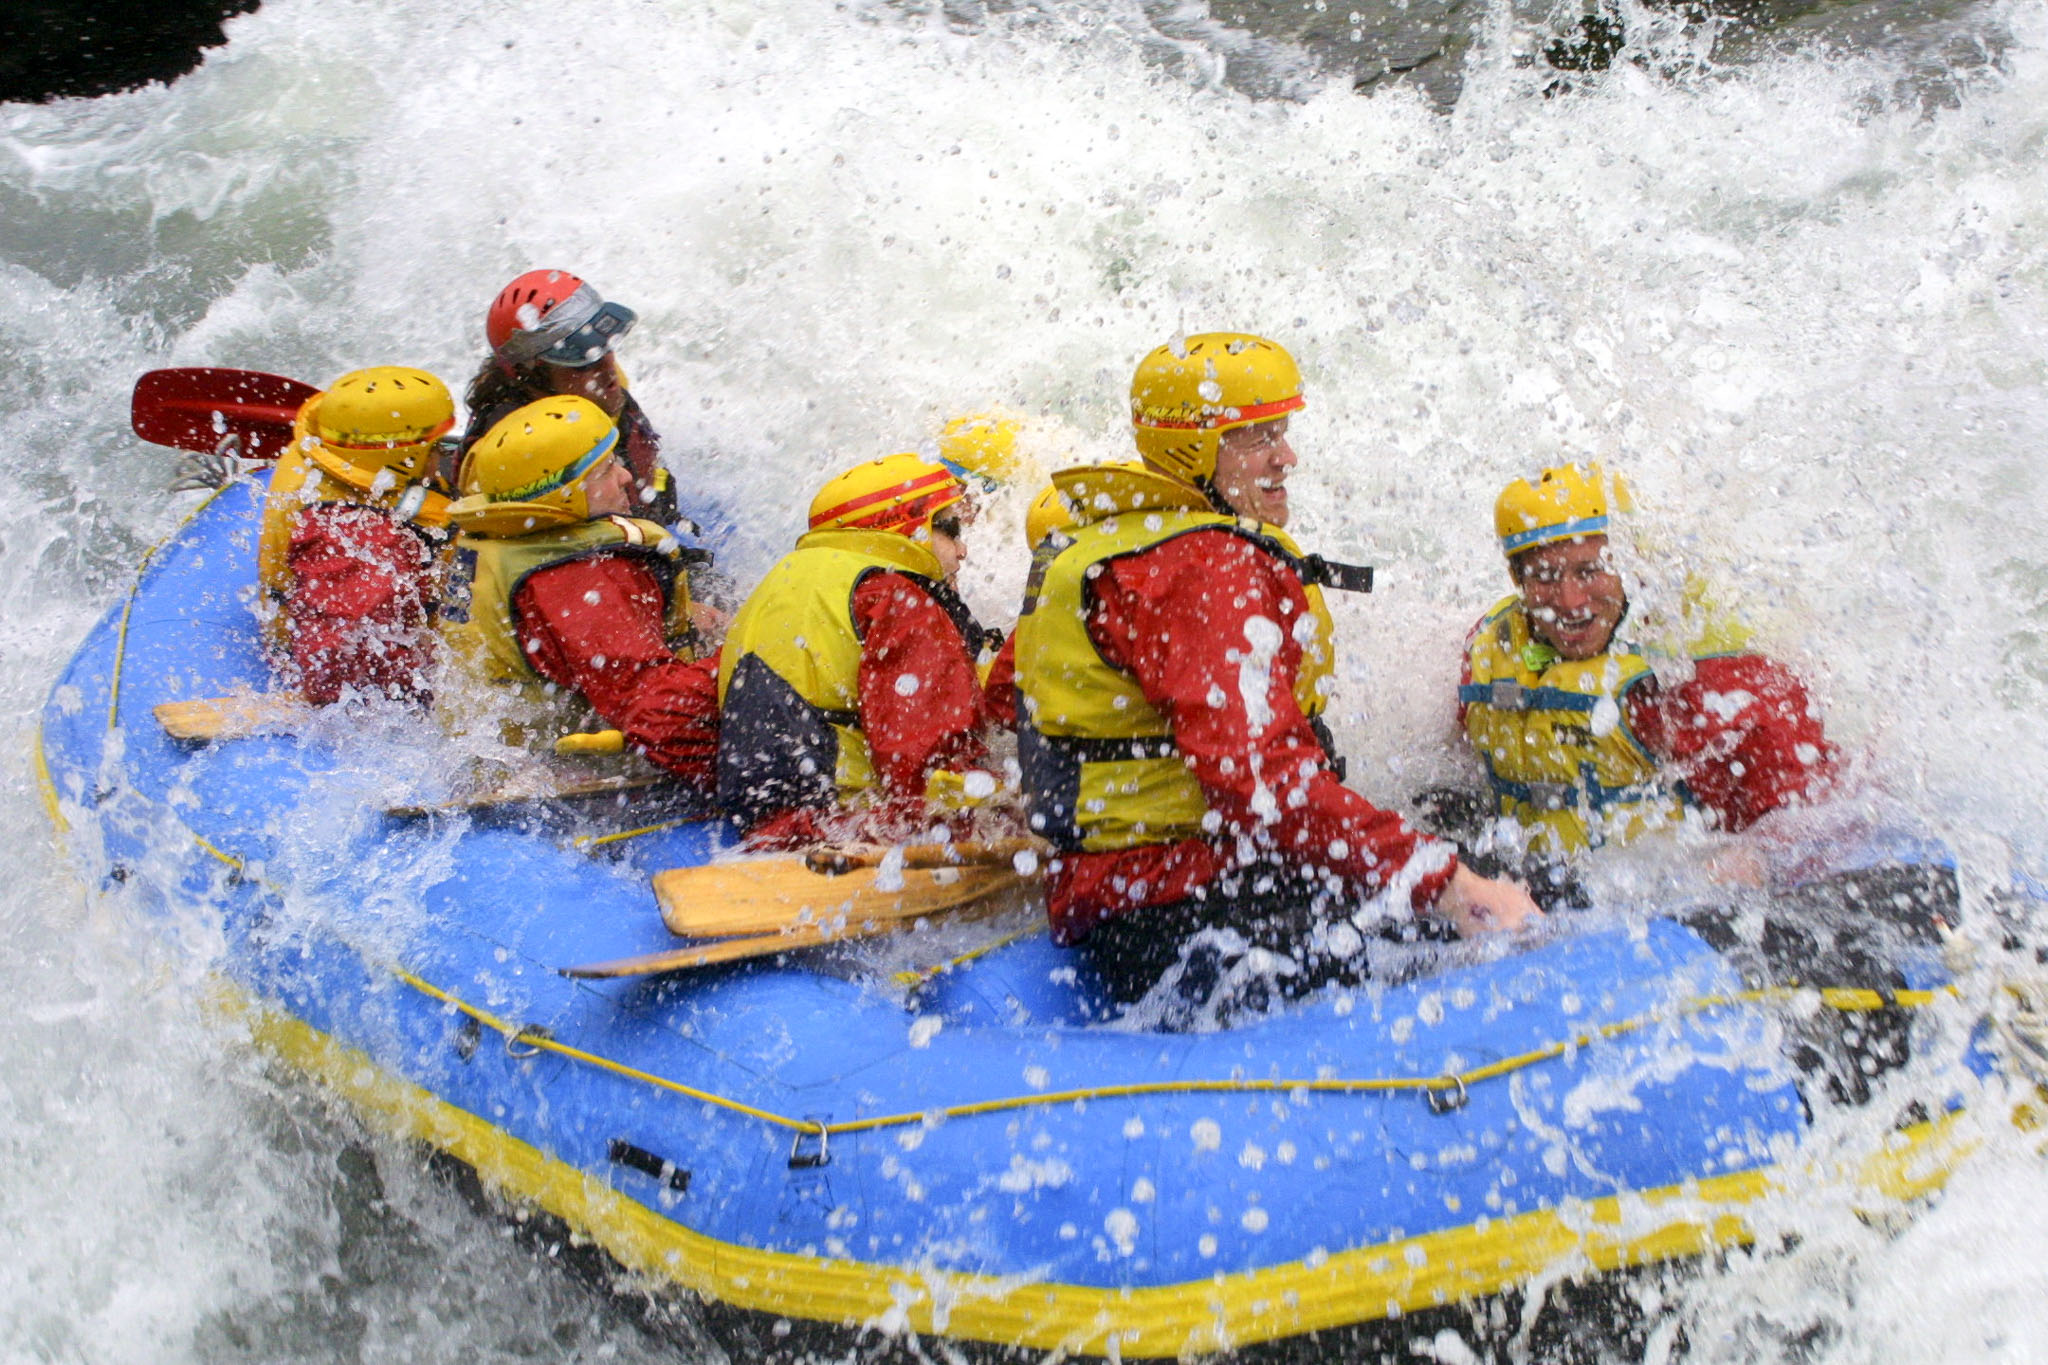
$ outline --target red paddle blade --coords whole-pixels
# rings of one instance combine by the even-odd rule
[[[234,432],[242,438],[242,454],[248,458],[271,459],[289,443],[293,420],[300,406],[319,391],[296,380],[260,372],[221,368],[181,368],[149,371],[137,379],[130,415],[134,432],[145,441],[185,450],[213,451],[223,436]]]

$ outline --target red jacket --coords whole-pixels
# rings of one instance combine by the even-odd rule
[[[1784,665],[1762,655],[1746,654],[1696,659],[1692,680],[1666,689],[1652,677],[1630,688],[1623,702],[1627,726],[1644,749],[1686,787],[1720,828],[1737,832],[1798,797],[1814,797],[1838,769],[1839,751],[1827,740],[1818,707],[1801,680]],[[1469,660],[1461,671],[1460,685],[1471,682]]]
[[[1420,910],[1433,903],[1458,866],[1449,845],[1418,833],[1400,815],[1379,809],[1341,784],[1294,694],[1302,647],[1288,631],[1270,670],[1265,704],[1274,720],[1263,727],[1253,722],[1240,691],[1244,626],[1252,617],[1292,621],[1309,609],[1299,577],[1273,554],[1228,531],[1197,531],[1105,564],[1092,584],[1095,604],[1088,631],[1104,660],[1134,676],[1149,702],[1170,720],[1177,747],[1192,769],[1227,838],[1141,846],[1121,851],[1064,853],[1052,863],[1047,880],[1048,909],[1056,942],[1072,944],[1102,920],[1142,907],[1179,902],[1233,869],[1276,864],[1335,873],[1366,894],[1383,887],[1407,870],[1411,903]]]
[[[424,702],[429,697],[428,672],[434,656],[434,636],[429,624],[430,605],[438,599],[440,571],[436,552],[422,533],[382,509],[338,502],[314,505],[296,514],[286,555],[290,584],[283,603],[289,682],[316,704],[332,703],[347,688]]]
[[[998,650],[983,685],[984,702],[991,721],[1005,729],[1015,729],[1019,704],[1015,676],[1016,633],[1012,630]]]
[[[634,557],[599,555],[550,566],[526,577],[512,601],[519,642],[533,668],[543,679],[581,693],[598,714],[655,764],[711,790],[715,782],[717,735],[716,654],[690,663],[677,659],[665,640],[665,598],[654,569]]]
[[[957,624],[915,579],[896,572],[875,572],[862,579],[851,597],[851,615],[862,644],[856,707],[884,801],[850,822],[830,812],[807,809],[790,810],[757,824],[749,837],[756,844],[788,848],[823,841],[907,837],[930,825],[925,796],[927,777],[936,769],[961,770],[983,762],[989,718],[974,657]]]
[[[1840,754],[1826,737],[1818,709],[1803,683],[1784,665],[1758,654],[1698,659],[1692,680],[1666,690],[1649,681],[1631,690],[1626,702],[1628,724],[1645,747],[1687,784],[1693,796],[1726,830],[1739,831],[1794,799],[1812,796],[1835,773]]]

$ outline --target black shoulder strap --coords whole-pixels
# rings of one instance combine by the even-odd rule
[[[977,656],[984,651],[1001,648],[1004,632],[982,626],[951,584],[941,580],[924,580],[923,584],[960,631],[970,655]]]
[[[1309,554],[1299,561],[1304,583],[1346,592],[1371,593],[1374,582],[1374,567],[1365,565],[1356,565],[1329,560],[1319,554]]]

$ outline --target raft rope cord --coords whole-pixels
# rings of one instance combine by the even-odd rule
[[[170,531],[143,554],[124,604],[116,636],[116,646],[109,688],[108,731],[118,729],[122,679],[128,630],[132,611],[155,556],[216,500],[236,485],[232,481],[209,494],[190,510]]]
[[[1576,1052],[1587,1046],[1697,1014],[1743,1004],[1782,1003],[1817,997],[1823,1006],[1844,1012],[1869,1012],[1888,1007],[1915,1009],[1961,994],[1954,984],[1931,990],[1906,989],[1767,987],[1691,998],[1670,1009],[1610,1023],[1557,1042],[1475,1068],[1440,1075],[1363,1078],[1228,1079],[1139,1082],[1036,1093],[832,1123],[791,1117],[648,1072],[554,1039],[541,1026],[513,1023],[470,1003],[400,967],[391,966],[392,974],[409,986],[499,1034],[515,1057],[548,1052],[666,1091],[795,1132],[822,1138],[1070,1103],[1165,1094],[1236,1093],[1302,1093],[1347,1094],[1417,1092],[1429,1097],[1461,1097],[1471,1086]],[[202,850],[241,874],[245,863],[194,833],[192,837]]]
[[[1465,1071],[1422,1077],[1176,1080],[1075,1088],[830,1123],[789,1117],[649,1073],[557,1041],[529,1026],[517,1025],[469,1003],[396,966],[392,972],[406,984],[502,1035],[507,1041],[558,1054],[699,1101],[739,1113],[797,1132],[827,1137],[1069,1103],[1164,1094],[1296,1092],[1342,1094],[1409,1092],[1461,1097],[1470,1086],[1664,1022],[1739,1004],[1789,1002],[1816,994],[1800,987],[1773,987],[1692,998],[1671,1009],[1608,1024],[1559,1042]],[[1824,1005],[1845,1012],[1867,1012],[1887,1007],[1922,1008],[1958,991],[1950,985],[1937,990],[1880,991],[1866,988],[1824,988],[1816,992]]]

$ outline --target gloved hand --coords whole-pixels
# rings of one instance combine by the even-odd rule
[[[224,489],[239,475],[242,446],[240,434],[231,432],[224,435],[211,452],[189,452],[182,455],[174,466],[171,480],[166,487],[169,492]]]

